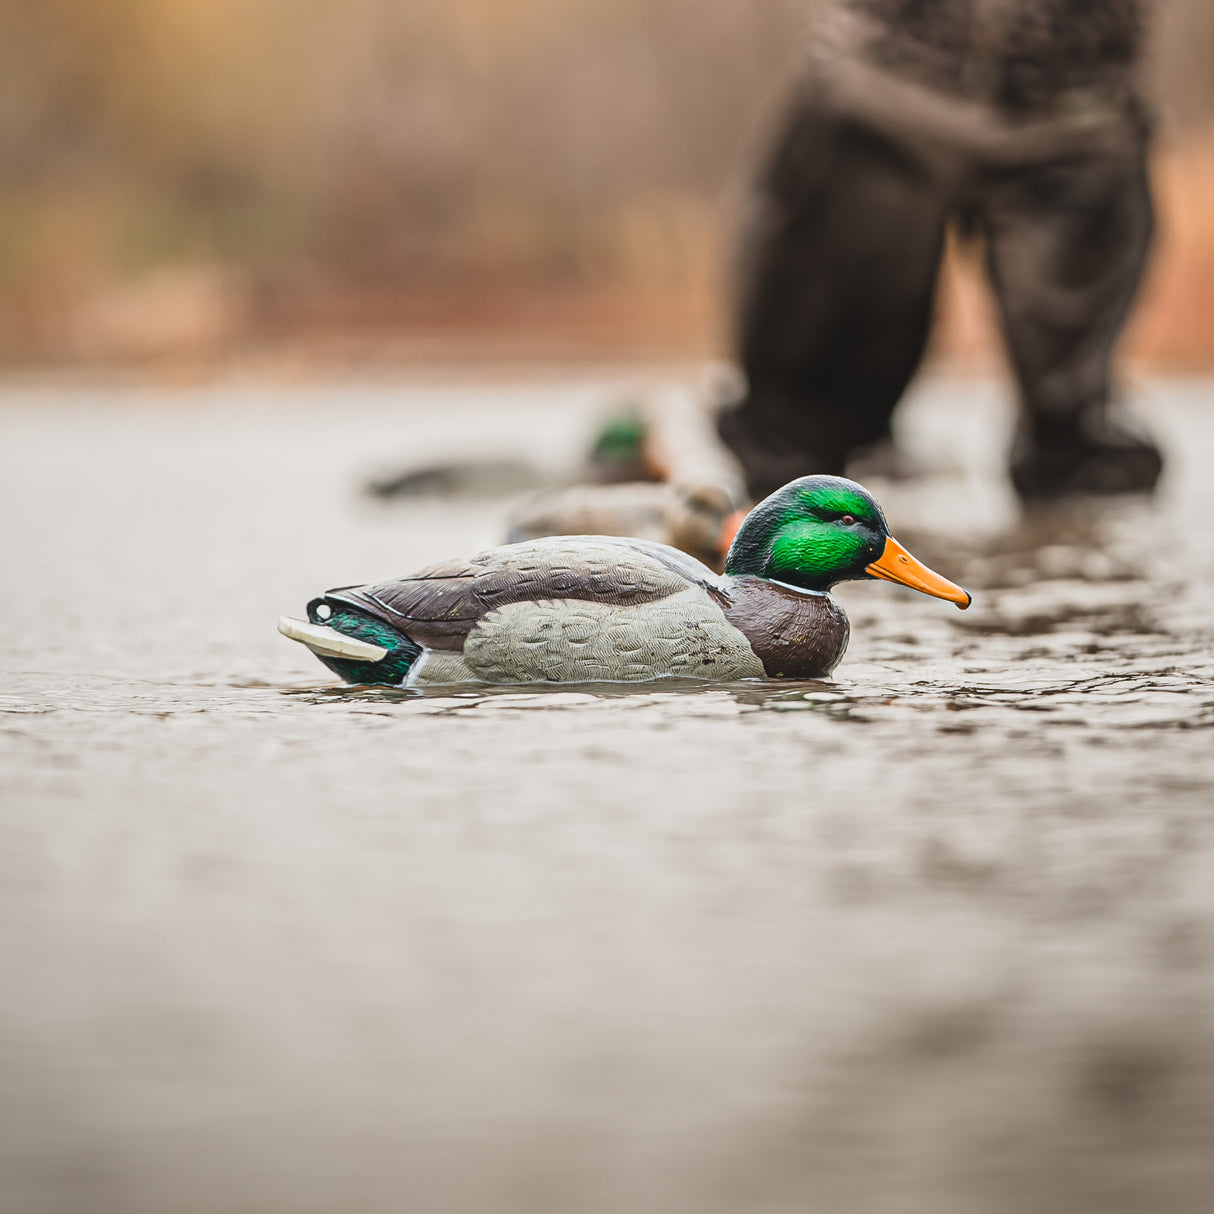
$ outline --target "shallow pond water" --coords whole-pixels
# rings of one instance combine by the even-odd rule
[[[324,587],[379,579],[499,541],[508,498],[372,502],[358,484],[402,462],[475,453],[569,462],[614,397],[684,390],[690,376],[610,373],[480,383],[434,378],[389,385],[134,390],[11,384],[0,392],[0,550],[6,595],[0,642],[0,1207],[6,1211],[583,1211],[744,1212],[1201,1211],[1214,1180],[1214,383],[1176,380],[1145,383],[1137,395],[1171,457],[1158,499],[1020,514],[1001,474],[1007,407],[995,383],[929,380],[903,411],[903,437],[926,471],[916,482],[873,482],[896,534],[925,561],[976,593],[969,613],[883,583],[844,586],[852,646],[831,683],[405,692],[334,688],[322,666],[273,627]]]

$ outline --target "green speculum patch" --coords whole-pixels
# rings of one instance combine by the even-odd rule
[[[373,662],[316,654],[319,659],[345,681],[355,684],[399,685],[406,678],[411,667],[421,653],[421,647],[404,634],[381,620],[328,598],[320,598],[308,603],[308,617],[311,623],[325,625],[342,634],[389,650],[383,658]],[[322,617],[319,610],[323,604],[332,612],[327,618]]]

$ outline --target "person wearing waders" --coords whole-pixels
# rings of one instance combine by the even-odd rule
[[[891,414],[924,354],[947,227],[980,235],[1021,404],[1009,471],[1022,498],[1150,491],[1162,470],[1158,447],[1117,414],[1111,367],[1115,346],[1138,286],[1153,232],[1146,156],[1150,124],[1140,84],[1149,0],[827,0],[810,61],[753,192],[745,223],[735,324],[745,393],[718,417],[720,435],[742,463],[750,496],[757,500],[798,475],[843,471],[849,455],[889,438]]]

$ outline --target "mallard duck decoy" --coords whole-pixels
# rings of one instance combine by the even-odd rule
[[[643,464],[648,475],[623,483],[605,474],[532,496],[516,504],[510,512],[508,543],[550,536],[608,535],[650,540],[673,546],[720,571],[743,512],[738,509],[746,500],[740,470],[715,436],[711,417],[697,398],[679,392],[639,413],[618,416],[602,430],[596,443],[594,463],[602,465],[605,450],[622,459],[627,451]]]
[[[579,485],[535,495],[516,505],[509,514],[508,544],[553,536],[604,535],[642,539],[670,545],[720,571],[736,526],[728,527],[737,507],[725,490],[715,485],[691,486],[667,483],[602,484]]]
[[[308,604],[308,622],[283,618],[280,632],[303,643],[337,674],[350,683],[420,686],[478,682],[494,684],[636,682],[673,676],[722,681],[750,678],[819,678],[828,675],[841,659],[850,635],[846,614],[828,592],[839,581],[872,578],[891,580],[967,608],[971,595],[923,565],[890,536],[881,507],[863,487],[842,477],[814,476],[797,479],[764,500],[745,517],[730,548],[723,576],[675,548],[642,540],[600,536],[555,537],[507,545],[465,560],[442,562],[395,581],[332,590]]]
[[[603,420],[580,467],[563,469],[545,466],[528,458],[492,457],[471,457],[411,465],[370,479],[365,485],[366,493],[381,499],[408,497],[484,497],[512,493],[555,491],[589,485],[600,487],[625,483],[653,483],[668,480],[669,469],[658,461],[653,438],[654,424],[641,414],[639,407],[629,403]]]

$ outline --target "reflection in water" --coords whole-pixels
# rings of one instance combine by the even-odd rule
[[[308,654],[276,636],[273,621],[321,583],[363,582],[497,542],[510,502],[365,504],[357,485],[390,449],[440,461],[471,435],[500,455],[529,427],[552,465],[580,450],[608,386],[550,385],[523,389],[435,387],[345,393],[337,434],[331,393],[215,393],[202,409],[88,395],[11,401],[0,417],[6,599],[0,715],[0,930],[7,994],[0,1012],[0,1208],[70,1211],[356,1210],[529,1211],[1086,1211],[1205,1208],[1214,1130],[1214,821],[1213,543],[1204,471],[1214,458],[1207,389],[1160,388],[1155,421],[1185,436],[1161,500],[1013,517],[999,472],[998,412],[972,385],[935,385],[911,414],[911,438],[937,472],[922,482],[873,485],[908,547],[977,594],[967,614],[884,583],[842,587],[853,643],[833,682],[409,691],[331,687]]]

